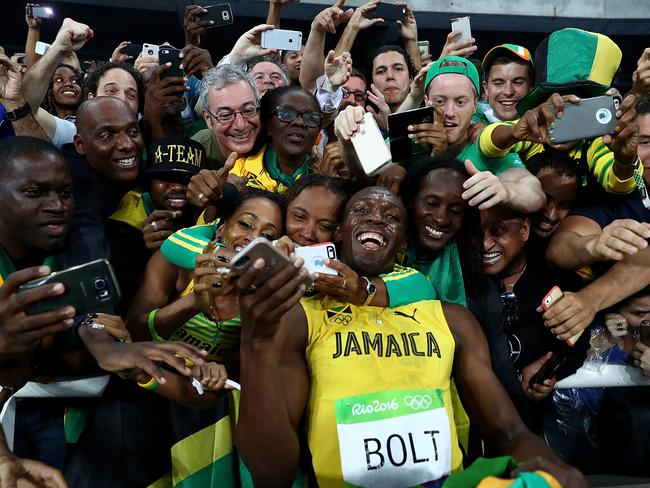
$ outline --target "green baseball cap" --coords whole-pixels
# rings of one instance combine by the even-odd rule
[[[433,63],[428,72],[425,80],[424,89],[425,92],[433,79],[439,75],[451,73],[456,74],[460,74],[470,79],[476,90],[476,94],[480,94],[480,80],[478,71],[472,62],[465,58],[457,56],[446,56]]]

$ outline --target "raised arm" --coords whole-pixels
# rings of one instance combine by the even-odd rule
[[[293,3],[301,0],[269,0],[269,7],[266,22],[266,24],[274,25],[276,28],[280,28],[281,14],[281,10],[282,6],[288,3]]]
[[[325,58],[324,50],[325,44],[325,37],[328,32],[334,34],[338,25],[352,16],[353,12],[351,8],[344,12],[341,8],[345,0],[337,0],[334,5],[323,10],[315,17],[311,25],[311,29],[304,49],[299,79],[301,86],[309,91],[314,92],[316,87],[316,81],[323,73],[323,69]]]
[[[468,412],[472,422],[476,422],[486,442],[500,454],[510,455],[520,462],[535,460],[536,466],[547,471],[555,477],[563,487],[586,487],[586,481],[578,471],[562,462],[539,437],[535,436],[526,428],[502,386],[492,371],[487,343],[484,335],[472,314],[461,306],[444,303],[443,310],[456,342],[453,371],[453,376],[457,386],[464,406]]]
[[[29,7],[38,7],[38,4],[27,3],[25,7],[25,18],[28,28],[28,32],[25,45],[26,65],[29,68],[37,62],[40,56],[36,54],[35,49],[36,44],[40,39],[41,18],[30,16],[29,13]]]
[[[602,229],[597,222],[587,217],[579,215],[574,215],[566,218],[561,224],[551,240],[547,249],[546,257],[549,264],[565,269],[574,270],[596,262],[613,260],[620,261],[627,255],[631,255],[647,247],[646,239],[650,237],[650,224],[635,221],[631,219],[621,219],[615,220]]]
[[[304,291],[304,285],[300,284],[305,275],[297,266],[302,266],[302,260],[295,261],[260,286],[252,288],[253,280],[263,266],[263,260],[258,259],[238,281],[242,324],[241,345],[241,377],[242,391],[237,430],[237,445],[252,475],[255,486],[289,486],[296,475],[300,454],[298,428],[306,403],[308,394],[308,374],[304,356],[307,339],[307,326],[305,314],[298,302]]]
[[[355,10],[344,30],[335,49],[337,56],[345,52],[351,52],[355,40],[359,32],[383,21],[381,18],[368,18],[369,14],[375,9],[379,2],[379,0],[370,0],[370,1],[359,7]]]
[[[405,50],[411,59],[415,69],[419,71],[422,67],[420,51],[419,52],[418,40],[417,25],[415,16],[411,7],[407,2],[397,2],[405,9],[404,21],[397,21],[400,34]]]

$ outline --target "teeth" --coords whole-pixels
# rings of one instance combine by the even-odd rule
[[[489,253],[484,253],[483,256],[483,260],[485,264],[493,264],[499,260],[501,258],[502,254],[501,252],[493,252]]]
[[[369,241],[371,241],[379,245],[381,248],[385,243],[384,239],[382,235],[374,232],[365,232],[358,236],[357,240],[363,244]]]
[[[242,135],[232,135],[229,137],[235,138],[233,139],[238,140],[242,141],[245,140],[249,137],[250,133],[249,131],[249,133]]]
[[[136,158],[134,157],[130,157],[132,158],[127,158],[119,159],[115,160],[118,165],[125,166],[125,167],[132,166],[135,162]]]
[[[501,104],[507,106],[512,106],[516,104],[516,102],[514,101],[500,101]]]
[[[433,237],[435,238],[439,238],[443,236],[445,233],[434,228],[430,226],[426,225],[425,228],[428,233]]]

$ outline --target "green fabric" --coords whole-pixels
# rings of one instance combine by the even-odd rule
[[[0,245],[0,286],[8,276],[12,273],[16,271],[14,263],[4,249]],[[48,256],[44,259],[43,264],[49,267],[51,271],[55,271],[57,267],[55,259],[51,256]]]
[[[185,125],[184,137],[188,138],[192,138],[198,132],[202,130],[207,129],[207,125],[204,119],[202,118],[190,123]]]
[[[443,488],[472,488],[477,486],[480,481],[489,476],[494,476],[498,477],[505,474],[507,476],[511,471],[520,465],[510,456],[502,456],[494,458],[479,458],[466,469],[460,472],[452,474],[443,484]]]
[[[405,263],[421,272],[427,277],[434,289],[437,299],[461,305],[466,307],[467,303],[464,285],[464,281],[456,242],[452,240],[441,250],[436,258],[432,261],[419,261],[416,259],[415,250],[412,245],[408,248],[405,257]]]
[[[490,122],[485,114],[484,110],[484,106],[482,104],[480,99],[477,104],[477,109],[475,112],[472,117],[472,123],[481,123],[485,125],[489,125],[491,123]]]
[[[211,464],[187,477],[180,482],[174,485],[174,488],[200,488],[222,486],[220,487],[236,486],[235,479],[235,472],[233,469],[233,454],[231,453],[218,459]]]
[[[291,176],[287,175],[282,172],[276,153],[271,144],[269,144],[264,154],[264,167],[271,178],[278,183],[283,185],[287,188],[290,188],[297,179],[309,173],[308,160],[309,162],[309,156],[305,155],[301,164],[294,172]]]
[[[64,432],[67,443],[76,443],[78,440],[84,429],[88,419],[95,407],[94,402],[93,404],[82,408],[76,407],[68,407],[65,409],[64,420]]]
[[[155,207],[152,200],[150,195],[149,192],[144,192],[141,196],[145,211],[148,217],[155,209]]]
[[[217,225],[212,223],[178,230],[164,241],[160,249],[164,257],[172,264],[179,267],[192,270],[195,266],[195,258],[202,253],[206,245],[215,238]]]
[[[438,75],[450,73],[460,74],[470,79],[474,86],[478,95],[481,92],[480,79],[477,69],[472,62],[465,58],[457,56],[446,56],[434,62],[427,73],[424,85],[424,91],[426,92],[428,86],[433,79]],[[446,61],[451,61],[462,64],[460,66],[456,65],[449,65],[441,66]]]
[[[211,129],[201,129],[190,138],[202,144],[205,150],[207,161],[207,169],[214,170],[221,168],[225,162],[226,158],[223,154],[214,134]]]
[[[557,83],[570,82],[584,79],[590,72],[595,56],[598,40],[597,36],[590,32],[578,29],[564,29],[553,33],[549,37],[547,56],[547,80]],[[571,60],[570,69],[567,64],[566,60]]]
[[[431,283],[427,277],[420,272],[414,269],[396,265],[394,269],[391,273],[379,275],[386,285],[389,302],[389,308],[393,308],[424,300],[431,300],[436,298],[436,293]]]
[[[469,159],[479,171],[490,171],[497,176],[501,173],[512,168],[526,168],[516,153],[509,153],[501,157],[493,158],[486,157],[480,152],[477,144],[467,144],[456,157],[458,159],[464,163],[465,160]]]

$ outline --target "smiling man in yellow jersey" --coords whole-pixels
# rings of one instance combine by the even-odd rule
[[[544,466],[564,486],[585,487],[584,477],[558,460],[542,441],[526,429],[491,369],[486,340],[473,316],[462,307],[433,300],[423,300],[391,309],[341,303],[320,295],[301,300],[305,272],[299,259],[257,287],[251,285],[265,263],[258,259],[238,282],[242,323],[241,358],[242,394],[237,436],[239,448],[257,486],[284,486],[292,481],[300,456],[299,426],[304,424],[315,477],[319,486],[438,486],[449,474],[462,468],[462,455],[458,447],[450,403],[449,387],[452,373],[466,407],[494,452],[510,454],[521,461],[537,456],[542,457]],[[342,227],[342,260],[361,275],[372,277],[392,269],[397,251],[404,245],[407,212],[398,197],[382,188],[374,187],[361,190],[348,202]]]

